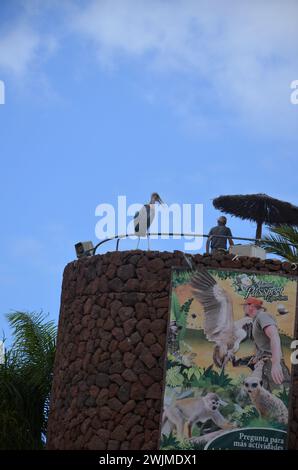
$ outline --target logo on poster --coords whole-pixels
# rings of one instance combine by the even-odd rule
[[[254,275],[250,276],[246,274],[241,274],[234,279],[233,284],[236,291],[246,299],[249,297],[261,298],[268,302],[281,301],[288,301],[288,296],[284,295],[284,285],[279,285],[275,282],[271,282],[260,280]]]

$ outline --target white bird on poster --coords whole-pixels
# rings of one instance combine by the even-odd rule
[[[219,367],[224,368],[228,361],[233,359],[235,354],[238,350],[242,341],[247,338],[249,329],[252,323],[252,319],[248,317],[244,317],[238,320],[234,321],[233,306],[232,301],[229,295],[206,270],[195,272],[191,280],[191,284],[194,296],[202,305],[204,309],[204,325],[203,323],[204,332],[208,341],[215,343],[213,358],[215,364]]]

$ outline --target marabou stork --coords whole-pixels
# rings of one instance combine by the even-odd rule
[[[155,215],[155,203],[164,204],[158,193],[154,192],[156,193],[152,193],[151,198],[149,203],[144,205],[139,211],[137,211],[134,217],[134,221],[135,233],[138,237],[137,250],[140,242],[140,237],[145,237],[147,234],[148,246],[148,250],[150,249],[149,245],[149,241],[148,230],[154,219]]]

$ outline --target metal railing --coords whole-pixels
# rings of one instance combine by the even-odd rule
[[[267,240],[259,239],[244,237],[238,237],[236,236],[228,237],[224,235],[214,235],[210,237],[208,234],[181,233],[176,233],[172,232],[168,233],[159,232],[157,233],[148,233],[146,237],[140,237],[143,238],[147,238],[151,236],[167,236],[171,237],[178,236],[182,237],[201,238],[208,238],[211,240],[212,237],[217,238],[231,238],[234,240],[248,241],[260,246],[263,243],[267,242]],[[107,238],[101,241],[97,244],[91,249],[86,251],[85,254],[90,253],[91,255],[95,255],[98,248],[107,242],[115,240],[116,242],[116,251],[120,250],[119,249],[119,244],[121,239],[127,238],[133,236],[137,238],[138,236],[134,233],[130,234],[126,234],[116,235],[112,237]],[[286,244],[297,248],[297,246],[293,244]],[[278,243],[283,244],[283,242],[275,242]]]

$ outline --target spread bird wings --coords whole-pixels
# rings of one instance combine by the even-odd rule
[[[191,279],[191,284],[194,297],[203,305],[204,311],[204,331],[208,340],[213,342],[227,344],[233,344],[234,323],[232,302],[226,291],[222,288],[219,285],[211,275],[205,270],[196,272]]]

